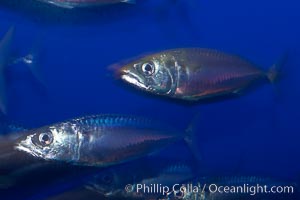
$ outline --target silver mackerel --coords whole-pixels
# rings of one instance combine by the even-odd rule
[[[100,166],[106,166],[134,159],[159,150],[164,147],[174,142],[184,138],[184,133],[149,119],[130,116],[114,115],[94,115],[96,116],[83,117],[28,131],[23,134],[22,138],[19,138],[15,148],[18,150],[27,152],[33,156],[48,160],[53,160],[69,162],[77,165]]]
[[[226,95],[228,94],[237,93],[242,90],[261,81],[266,82],[273,82],[277,77],[279,68],[282,63],[275,64],[266,72],[253,63],[238,56],[221,52],[217,50],[200,48],[182,48],[180,49],[172,49],[145,55],[116,65],[115,66],[117,76],[127,83],[137,88],[149,93],[190,101]]]

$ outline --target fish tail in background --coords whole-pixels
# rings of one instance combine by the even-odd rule
[[[266,75],[268,79],[271,83],[275,83],[280,77],[280,73],[282,69],[282,65],[283,67],[286,63],[288,58],[288,54],[286,53],[285,53],[278,62],[271,66],[267,73],[266,74]]]
[[[37,83],[43,86],[43,88],[46,88],[46,85],[41,70],[39,58],[40,58],[40,43],[41,39],[42,38],[38,37],[33,45],[29,51],[30,52],[26,55],[15,60],[14,63],[15,64],[21,63],[25,64],[28,68],[34,79]]]
[[[188,146],[191,151],[191,152],[197,163],[197,165],[200,163],[201,159],[201,155],[199,152],[200,149],[199,149],[197,145],[199,143],[197,142],[196,129],[197,129],[196,124],[197,123],[200,116],[199,114],[196,114],[193,118],[185,131],[185,137],[184,139]]]
[[[14,31],[14,26],[12,26],[7,32],[3,38],[0,42],[0,109],[3,114],[6,114],[7,112],[6,103],[7,105],[6,89],[5,70],[6,65],[7,63],[8,57],[10,53],[10,48]]]

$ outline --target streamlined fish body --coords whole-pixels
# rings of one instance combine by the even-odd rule
[[[77,165],[100,166],[106,166],[134,159],[158,150],[180,139],[183,139],[183,134],[171,128],[154,121],[143,118],[129,116],[109,115],[98,115],[87,117],[79,118],[29,131],[24,133],[24,137],[20,138],[16,144],[15,148],[21,151],[25,151],[33,156],[48,160],[53,160],[69,162]]]
[[[189,161],[181,158],[172,159],[162,156],[152,155],[147,157],[139,159],[135,161],[122,164],[106,169],[93,177],[85,186],[89,190],[95,191],[100,194],[104,195],[109,198],[116,199],[114,198],[121,199],[127,198],[132,199],[158,199],[168,194],[156,193],[144,193],[139,190],[140,186],[144,186],[152,187],[157,184],[171,188],[175,184],[182,183],[195,177],[196,173],[196,166],[193,161]],[[130,191],[124,189],[129,183],[132,187]]]
[[[44,83],[43,82],[38,72],[38,68],[34,65],[36,65],[35,59],[35,55],[31,54],[31,53],[25,56],[20,57],[16,58],[12,58],[11,51],[12,42],[15,28],[12,25],[0,41],[0,113],[5,114],[7,114],[7,84],[6,75],[7,69],[13,65],[20,63],[24,64],[28,67],[34,78],[40,82],[40,83]]]
[[[214,97],[229,94],[236,93],[254,84],[259,81],[272,81],[276,78],[278,65],[274,65],[268,72],[265,72],[254,64],[237,56],[210,49],[194,48],[185,48],[181,49],[172,49],[140,57],[124,63],[116,69],[116,75],[126,82],[141,90],[158,95],[161,95],[173,98],[193,101],[210,97]]]

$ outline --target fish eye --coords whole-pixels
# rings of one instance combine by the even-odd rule
[[[144,74],[148,75],[152,75],[155,71],[155,67],[153,63],[149,62],[145,63],[142,65],[142,70]]]
[[[50,145],[53,141],[53,137],[52,133],[48,132],[46,133],[41,133],[39,136],[39,142],[43,145]]]

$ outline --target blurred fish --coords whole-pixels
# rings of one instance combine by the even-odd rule
[[[129,162],[124,163],[106,168],[101,168],[98,173],[94,173],[91,177],[86,177],[86,183],[79,187],[74,188],[70,190],[66,190],[61,193],[54,193],[46,199],[79,199],[85,197],[91,199],[144,199],[157,198],[161,196],[161,194],[144,194],[135,192],[136,188],[138,184],[153,184],[160,183],[164,185],[172,185],[176,183],[182,183],[195,177],[198,171],[198,167],[193,158],[183,154],[175,158],[170,158],[169,155],[164,155],[161,152],[148,156]],[[128,184],[132,185],[132,191],[126,192],[125,187]],[[43,190],[36,193],[46,194]],[[61,188],[60,184],[54,187]],[[31,198],[32,200],[41,198]]]
[[[10,177],[10,174],[14,172],[16,170],[30,165],[35,163],[38,159],[28,155],[26,153],[15,150],[14,147],[15,142],[10,138],[2,137],[0,141],[0,192],[2,190],[1,189],[5,189],[11,187],[14,183],[14,178]]]
[[[238,93],[242,90],[261,81],[274,82],[277,77],[279,68],[282,63],[276,64],[271,67],[268,72],[265,72],[254,64],[240,57],[215,50],[196,48],[185,48],[181,49],[173,49],[143,56],[114,66],[117,76],[126,82],[141,90],[155,94],[180,99],[192,101],[206,98]]]
[[[5,68],[8,62],[8,59],[10,54],[10,50],[12,39],[13,34],[14,30],[14,27],[11,27],[4,36],[2,40],[0,42],[0,109],[4,114],[7,112],[6,103],[7,105],[6,89],[6,85],[5,72]]]
[[[10,123],[5,119],[1,119],[0,122],[0,188],[3,188],[6,184],[9,179],[6,175],[20,166],[23,166],[28,164],[31,163],[32,159],[22,152],[19,152],[14,149],[15,139],[19,137],[20,137],[20,132],[25,131],[26,129],[18,125],[11,123]]]
[[[36,129],[23,133],[24,137],[20,138],[16,144],[15,149],[26,152],[33,156],[48,160],[53,160],[69,162],[77,165],[100,166],[106,166],[134,159],[157,151],[177,141],[184,139],[191,145],[188,130],[186,135],[181,132],[163,124],[148,119],[130,116],[114,115],[94,115],[96,116],[84,117],[75,119]]]
[[[131,3],[131,4],[135,3],[135,0],[37,0],[47,3],[52,4],[59,7],[73,9],[71,8],[80,7],[86,7],[103,5],[114,4],[123,2],[124,3]]]
[[[124,189],[126,185],[123,186],[123,188],[115,190],[110,193],[108,193],[104,196],[111,197],[120,197],[118,198],[124,197],[134,199],[160,199],[168,195],[168,191],[166,189],[166,193],[160,192],[147,193],[141,192],[140,187],[146,186],[155,190],[154,188],[165,187],[172,188],[172,186],[176,184],[180,184],[193,178],[195,174],[189,166],[182,163],[174,163],[174,165],[169,166],[164,169],[162,169],[160,173],[155,176],[151,177],[145,178],[139,182],[133,182],[131,185],[130,191],[127,191]],[[95,188],[98,189],[100,188]]]
[[[280,180],[280,179],[264,177],[252,176],[227,176],[223,177],[201,177],[191,183],[185,184],[186,191],[182,195],[181,199],[188,200],[237,200],[244,199],[263,200],[286,199],[295,200],[299,198],[299,191],[298,187],[296,183],[292,181]],[[272,187],[279,187],[282,192],[270,192]],[[229,188],[225,193],[224,187],[232,188],[231,191],[235,190],[240,192],[233,192],[229,192]],[[199,188],[198,192],[192,191],[193,186]],[[286,191],[283,193],[284,187]],[[219,188],[219,190],[215,191]]]
[[[36,158],[27,154],[24,156],[31,156],[32,162],[20,167],[15,169],[5,176],[3,176],[4,180],[2,182],[6,184],[6,188],[0,189],[0,195],[2,198],[4,194],[7,199],[13,199],[22,196],[22,199],[43,199],[54,192],[52,188],[58,192],[71,189],[85,183],[83,177],[87,176],[91,174],[99,173],[99,169],[95,168],[69,165],[65,163],[57,162],[51,162]],[[56,188],[57,184],[61,187]],[[20,153],[25,153],[23,152],[17,152]]]
[[[27,129],[18,124],[10,123],[8,123],[0,121],[0,140],[2,135],[5,135],[9,137],[15,133],[23,131],[26,131]],[[18,137],[17,135],[16,137]]]
[[[40,82],[38,83],[42,83],[42,80],[39,75],[38,70],[35,59],[35,54],[32,52],[25,56],[17,58],[12,58],[11,51],[11,45],[15,27],[12,26],[7,32],[3,38],[0,42],[0,110],[3,114],[7,114],[7,90],[6,92],[7,87],[6,82],[7,84],[6,75],[5,77],[7,68],[19,63],[22,63],[26,65],[29,69],[34,78]]]
[[[11,122],[8,120],[3,116],[1,116],[0,119],[0,140],[4,140],[9,139],[9,140],[18,139],[16,138],[20,137],[20,132],[23,132],[28,130],[28,129],[16,123]]]
[[[162,194],[147,194],[140,192],[138,192],[137,187],[144,184],[150,187],[152,185],[159,184],[170,187],[175,184],[190,180],[195,177],[198,172],[197,165],[193,160],[181,159],[181,157],[174,159],[163,156],[159,156],[155,155],[142,158],[133,162],[125,163],[123,165],[115,166],[103,171],[91,179],[85,187],[90,190],[95,191],[109,198],[127,198],[142,199],[157,198],[162,196]],[[129,183],[131,187],[129,192],[125,188]]]
[[[15,141],[14,140],[20,136],[19,132],[25,131],[26,129],[20,126],[13,124],[6,124],[5,122],[1,122],[0,125],[0,180],[0,189],[2,188],[6,188],[12,185],[13,181],[13,179],[7,175],[18,168],[21,168],[28,165],[28,164],[32,164],[33,158],[31,158],[23,152],[19,152],[16,150],[14,148]]]

